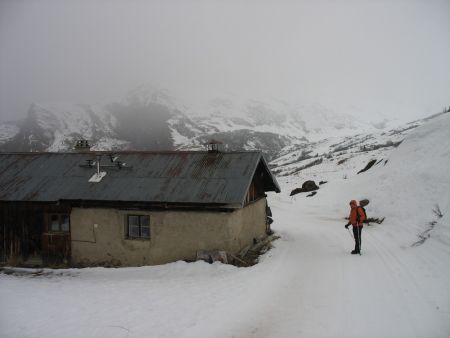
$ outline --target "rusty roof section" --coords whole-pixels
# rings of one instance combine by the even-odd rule
[[[205,204],[233,208],[243,207],[247,191],[259,165],[263,166],[264,190],[280,192],[279,185],[270,171],[262,153],[254,151],[244,152],[220,152],[216,153],[200,152],[141,152],[132,151],[128,152],[113,152],[120,162],[125,163],[125,167],[120,168],[111,161],[110,152],[72,153],[0,153],[0,201],[54,202],[62,200],[117,201],[155,203]],[[101,156],[101,165],[111,165],[100,169],[108,174],[98,183],[92,183],[88,180],[96,173],[96,166],[86,166],[87,160],[96,161],[97,156]]]

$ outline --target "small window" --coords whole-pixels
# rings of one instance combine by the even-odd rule
[[[70,218],[68,214],[50,214],[48,215],[49,223],[49,231],[54,232],[69,232],[70,230]]]
[[[58,231],[60,230],[59,219],[59,215],[51,215],[51,224],[50,222],[51,227],[51,231]]]
[[[133,239],[141,238],[142,239],[150,239],[150,217],[147,215],[128,215],[127,220],[127,234],[128,238]]]
[[[61,215],[60,217],[61,225],[60,223],[61,231],[66,232],[70,231],[69,230],[69,216],[67,215]]]

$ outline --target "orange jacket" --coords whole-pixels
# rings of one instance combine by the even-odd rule
[[[363,222],[365,219],[365,215],[363,211],[360,207],[357,206],[357,202],[353,199],[350,203],[351,209],[349,217],[349,223],[353,225],[354,226],[358,226],[362,227],[363,226]],[[359,217],[359,223],[358,220],[358,215]]]

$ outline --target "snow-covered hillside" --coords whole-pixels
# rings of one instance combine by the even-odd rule
[[[441,242],[448,247],[450,243],[450,229],[449,225],[450,205],[450,140],[449,136],[450,124],[450,114],[446,113],[428,122],[410,134],[401,145],[390,153],[385,166],[375,166],[371,175],[363,174],[355,177],[351,185],[352,189],[347,189],[349,198],[351,192],[358,197],[367,196],[373,203],[373,212],[387,217],[402,237],[405,245],[409,244],[422,234]],[[370,191],[362,191],[361,187],[370,187]],[[438,214],[443,214],[442,218],[438,218]],[[392,234],[396,233],[391,228]]]
[[[34,270],[20,270],[10,275],[0,273],[0,332],[2,337],[219,337],[337,337],[341,338],[420,337],[448,338],[450,330],[450,203],[450,140],[448,133],[450,126],[450,114],[443,114],[410,131],[403,143],[382,155],[386,162],[358,175],[352,170],[345,179],[339,175],[330,175],[328,183],[320,186],[317,195],[308,198],[303,193],[289,197],[290,190],[300,185],[307,176],[323,175],[319,166],[313,166],[308,174],[279,177],[282,193],[268,196],[275,220],[272,227],[281,237],[257,265],[249,268],[237,268],[230,265],[180,262],[152,267],[109,269],[100,268],[55,270],[46,270],[37,274],[29,274]],[[365,226],[362,233],[362,256],[349,254],[354,245],[352,236],[344,227],[350,199],[370,198],[370,203],[366,208],[369,217],[386,217],[383,223]],[[365,156],[364,163],[372,157],[368,152]]]
[[[319,189],[318,194],[313,198],[318,198],[337,212],[341,207],[341,200],[360,199],[367,198],[371,200],[369,208],[374,217],[385,217],[395,224],[395,230],[402,230],[401,237],[405,245],[413,243],[424,231],[430,228],[430,223],[436,220],[443,221],[450,212],[450,171],[450,139],[448,133],[450,129],[450,114],[446,113],[430,120],[410,133],[399,146],[384,154],[383,162],[358,175],[355,170],[348,172],[348,176],[331,175],[330,181]],[[300,184],[301,180],[316,177],[324,177],[319,165],[316,172],[302,172],[300,177],[290,176],[281,179],[287,184]],[[433,231],[439,231],[439,236],[434,240],[441,240],[446,243],[450,243],[450,228],[434,225],[432,231],[425,234],[431,236]],[[365,158],[360,161],[365,162],[374,157],[369,153],[364,153]],[[445,216],[441,219],[437,216],[438,210]]]
[[[292,145],[285,148],[280,152],[280,156],[270,163],[272,169],[279,177],[288,176],[296,176],[302,179],[312,179],[320,181],[327,181],[333,179],[340,179],[349,177],[364,169],[370,162],[375,167],[385,166],[392,151],[398,147],[404,139],[418,127],[444,114],[440,113],[426,118],[408,123],[392,129],[375,130],[350,134],[343,137],[333,136],[325,138],[316,142],[311,142],[300,145]]]

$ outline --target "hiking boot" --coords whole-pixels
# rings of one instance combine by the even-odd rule
[[[352,252],[351,250],[351,254],[360,254],[360,251],[353,250]]]

